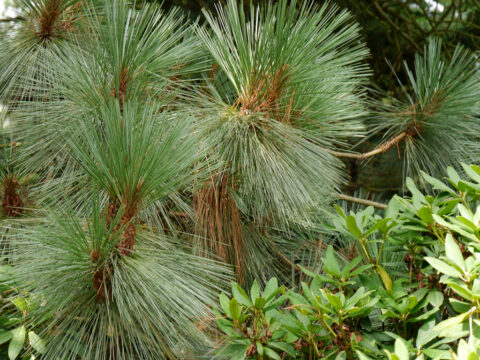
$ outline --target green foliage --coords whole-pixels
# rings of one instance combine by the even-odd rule
[[[172,80],[169,76],[186,76],[202,68],[202,63],[191,61],[199,55],[198,41],[176,10],[167,15],[154,6],[146,6],[138,11],[131,10],[125,1],[73,4],[82,10],[82,21],[75,21],[75,30],[63,45],[64,53],[52,51],[34,67],[44,76],[22,76],[17,85],[23,87],[27,83],[32,92],[47,95],[39,98],[9,98],[9,116],[14,123],[12,137],[26,144],[13,151],[16,162],[25,165],[26,171],[40,174],[40,180],[30,194],[35,205],[30,218],[8,219],[9,262],[14,264],[8,285],[17,291],[9,296],[17,302],[27,293],[33,304],[26,324],[21,323],[12,332],[10,358],[16,357],[21,352],[28,335],[30,347],[42,349],[44,359],[167,359],[188,358],[207,352],[212,343],[210,338],[212,309],[216,303],[214,294],[223,289],[230,279],[230,269],[225,264],[195,255],[190,243],[164,221],[175,202],[181,205],[179,192],[204,175],[197,163],[204,155],[196,147],[196,138],[186,136],[192,134],[190,118],[177,108],[185,101],[181,84]],[[54,0],[44,0],[47,13],[55,16]],[[37,334],[31,326],[41,324],[47,320]],[[182,64],[178,58],[179,53],[185,55]]]
[[[238,200],[238,206],[245,215],[257,220],[273,215],[282,221],[306,218],[319,203],[332,192],[342,177],[339,171],[341,164],[323,149],[362,135],[363,125],[358,119],[364,112],[361,84],[369,72],[363,61],[368,52],[359,39],[359,27],[355,24],[346,25],[351,18],[348,12],[325,6],[319,7],[309,3],[297,7],[287,1],[256,8],[252,6],[249,16],[236,1],[229,1],[225,8],[219,8],[219,17],[204,12],[211,30],[199,26],[198,34],[218,66],[212,85],[212,98],[200,114],[206,120],[206,148],[219,157],[230,177],[228,181]]]
[[[420,171],[424,171],[434,176],[440,176],[446,167],[462,162],[472,162],[479,158],[477,141],[479,108],[480,82],[475,57],[468,51],[459,45],[449,60],[444,59],[441,50],[442,42],[431,38],[424,50],[424,55],[416,54],[413,72],[406,66],[409,84],[402,100],[389,100],[387,104],[378,105],[383,109],[372,124],[375,132],[382,132],[387,140],[402,133],[406,135],[400,151],[404,164],[404,175],[412,177],[416,182],[421,182]]]
[[[0,355],[6,359],[12,360],[19,359],[34,359],[36,354],[38,356],[46,352],[44,340],[36,333],[42,330],[45,319],[39,319],[34,325],[31,321],[31,313],[35,311],[35,302],[32,295],[22,292],[16,294],[16,289],[11,287],[10,280],[12,271],[12,267],[4,264],[0,266],[0,287],[1,305],[3,309],[3,313],[0,317]]]
[[[14,258],[13,278],[18,284],[19,291],[34,294],[36,306],[32,314],[34,324],[46,316],[50,317],[48,325],[40,334],[49,340],[45,357],[73,358],[75,354],[91,359],[101,359],[114,356],[125,359],[157,359],[168,358],[180,351],[188,352],[185,356],[205,345],[205,339],[196,326],[195,322],[205,322],[212,315],[209,308],[213,303],[214,295],[229,277],[223,265],[207,259],[195,257],[183,249],[186,245],[164,236],[156,236],[146,229],[138,229],[134,255],[122,256],[121,249],[116,246],[120,240],[114,222],[108,228],[98,209],[86,223],[69,213],[50,215],[36,225],[18,231],[15,237],[18,249]],[[115,221],[120,221],[120,214]]]
[[[438,190],[434,195],[423,195],[409,179],[410,198],[393,197],[383,217],[374,213],[371,208],[346,215],[339,207],[334,223],[341,236],[346,238],[336,253],[331,245],[324,252],[321,272],[301,268],[308,280],[291,289],[278,287],[276,278],[269,281],[261,297],[258,284],[254,284],[250,290],[250,297],[236,284],[232,284],[232,298],[221,295],[222,309],[216,321],[225,335],[225,345],[219,352],[219,356],[238,359],[289,359],[304,358],[417,360],[426,359],[475,359],[479,356],[477,343],[480,339],[480,277],[480,235],[478,228],[480,221],[480,210],[477,206],[480,196],[480,169],[476,166],[462,165],[469,179],[463,179],[450,167],[447,183],[424,174],[425,180]],[[387,260],[400,254],[406,260],[401,264]],[[276,289],[276,297],[268,299],[272,287]]]
[[[284,267],[283,260],[297,257],[296,252],[305,244],[300,237],[289,236],[294,227],[306,232],[314,227],[314,223],[329,210],[332,198],[344,179],[342,172],[343,164],[326,149],[341,146],[365,133],[360,117],[365,114],[363,85],[369,72],[364,62],[368,51],[360,40],[359,27],[351,21],[351,15],[334,7],[308,3],[298,6],[293,2],[283,0],[256,7],[252,4],[248,14],[238,2],[230,1],[215,14],[205,11],[206,26],[196,26],[197,33],[209,55],[213,65],[212,70],[204,75],[205,86],[196,93],[193,112],[206,158],[204,164],[212,174],[210,180],[198,186],[198,202],[195,207],[197,244],[200,249],[214,249],[214,253],[237,266],[240,281],[257,279],[260,283],[270,276],[285,276],[276,269]],[[282,245],[287,237],[292,244],[289,248]]]

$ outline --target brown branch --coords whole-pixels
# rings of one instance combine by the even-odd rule
[[[10,17],[4,18],[0,18],[0,23],[5,22],[12,22],[19,21],[23,21],[26,19],[22,16],[18,16],[16,17]]]
[[[365,153],[358,154],[352,153],[340,152],[324,148],[322,149],[330,154],[339,157],[347,158],[364,160],[365,159],[385,152],[391,148],[396,145],[408,135],[407,131],[405,131],[386,142],[378,146],[373,150],[369,152]]]
[[[431,29],[435,28],[431,18],[431,17],[423,5],[426,3],[421,4],[423,3],[419,0],[413,0],[413,1],[421,10],[424,16],[424,18],[426,18],[431,28],[429,33],[431,33]],[[415,19],[412,20],[414,20],[416,24],[418,24]]]
[[[387,205],[385,204],[369,200],[354,197],[347,195],[341,194],[337,195],[339,199],[351,202],[353,202],[369,206],[371,206],[382,209],[386,209]]]
[[[416,40],[413,40],[409,34],[405,34],[399,27],[398,25],[394,23],[388,14],[386,14],[382,7],[375,1],[373,1],[373,4],[375,8],[378,12],[394,29],[412,45],[419,53],[423,53],[423,51],[415,41]]]
[[[294,269],[297,272],[301,273],[302,271],[302,269],[296,264],[289,259],[283,254],[281,252],[274,244],[272,247],[273,252],[278,256],[278,257],[283,264]]]

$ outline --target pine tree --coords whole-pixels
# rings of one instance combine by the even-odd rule
[[[237,265],[239,279],[248,275],[242,273],[246,268],[252,277],[272,276],[265,269],[278,267],[277,245],[270,234],[270,228],[288,232],[289,223],[301,226],[311,223],[330,205],[331,197],[342,182],[342,163],[324,149],[340,145],[353,138],[361,136],[364,129],[359,117],[365,113],[362,84],[369,71],[362,61],[368,53],[363,43],[359,42],[359,29],[357,25],[345,26],[351,15],[332,6],[319,7],[309,4],[300,7],[290,6],[285,1],[263,8],[252,8],[248,17],[241,6],[231,0],[225,9],[218,8],[218,18],[205,14],[211,29],[198,28],[198,33],[214,61],[214,71],[210,80],[211,93],[203,97],[199,117],[206,127],[205,144],[208,153],[216,157],[208,163],[220,162],[220,171],[198,190],[196,206],[198,233],[205,240],[202,249],[213,249],[220,257]]]
[[[31,302],[28,324],[43,326],[41,336],[47,343],[44,359],[181,359],[204,355],[215,345],[213,321],[217,295],[234,276],[241,284],[264,283],[274,275],[287,283],[301,266],[316,266],[329,233],[326,216],[337,198],[365,202],[342,194],[347,178],[343,157],[362,162],[388,151],[397,151],[404,164],[403,177],[412,176],[421,186],[420,170],[427,170],[433,175],[443,174],[445,165],[479,161],[478,134],[480,110],[480,79],[475,56],[459,46],[451,60],[443,59],[440,42],[432,38],[423,56],[418,55],[403,99],[380,100],[368,90],[368,52],[352,15],[330,4],[284,0],[247,8],[231,0],[215,14],[205,11],[206,24],[190,23],[177,8],[166,12],[158,6],[146,3],[134,8],[125,0],[21,0],[26,25],[16,29],[0,46],[0,101],[6,109],[2,114],[3,249],[13,270],[10,285]],[[354,152],[358,143],[374,135],[383,139],[377,147],[365,153]]]

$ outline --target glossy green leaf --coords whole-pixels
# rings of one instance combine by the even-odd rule
[[[391,279],[389,275],[384,268],[378,265],[376,267],[379,275],[380,275],[381,278],[386,290],[389,291],[391,291],[393,287],[393,284]]]
[[[404,341],[401,340],[397,338],[395,342],[395,353],[399,358],[399,360],[409,360],[409,353],[408,348]]]
[[[230,305],[229,305],[231,316],[234,320],[239,320],[240,318],[240,307],[236,298],[232,298],[230,301]]]
[[[363,236],[363,234],[359,228],[356,221],[355,217],[351,215],[349,215],[346,219],[346,224],[348,229],[354,236],[358,238],[362,238]]]
[[[462,274],[458,270],[444,262],[438,259],[430,257],[426,257],[425,260],[435,269],[441,273],[457,278],[461,277]]]
[[[260,296],[260,288],[258,283],[255,279],[251,287],[250,291],[250,295],[252,303],[255,303],[256,299]]]
[[[278,353],[274,350],[270,348],[266,347],[264,349],[264,353],[269,359],[278,360],[282,360],[282,359]]]
[[[221,307],[225,314],[230,317],[231,316],[230,307],[230,300],[225,293],[222,292],[219,297]]]
[[[435,321],[433,320],[423,324],[419,329],[417,335],[416,342],[416,346],[417,348],[421,348],[430,341],[437,336],[436,335],[432,330],[433,329],[435,325]]]
[[[1,345],[9,341],[12,337],[13,336],[12,331],[2,330],[0,332],[0,345]]]
[[[8,351],[8,355],[10,360],[16,360],[19,355],[23,347],[25,342],[26,332],[25,326],[22,326],[12,330],[12,338],[9,344]]]
[[[428,293],[428,299],[431,305],[435,307],[440,307],[442,304],[444,299],[443,295],[440,291],[436,290],[433,290]]]
[[[271,278],[267,283],[265,286],[262,296],[264,298],[268,301],[272,299],[271,298],[275,293],[278,289],[278,280],[275,278]]]
[[[45,345],[42,339],[33,331],[29,331],[28,334],[28,336],[30,344],[38,353],[43,354],[45,351],[46,350]]]
[[[264,348],[262,344],[263,343],[261,343],[257,341],[256,344],[256,349],[259,356],[263,357],[264,353]]]
[[[432,331],[434,331],[441,335],[445,332],[449,330],[451,328],[459,324],[460,324],[468,318],[469,314],[470,313],[464,313],[453,317],[449,318],[441,322],[434,327]]]
[[[262,310],[266,303],[266,300],[264,298],[260,297],[258,297],[257,299],[256,297],[255,303],[254,305],[256,309],[261,310]]]
[[[334,275],[338,277],[341,276],[341,271],[333,248],[330,244],[322,259],[323,260],[324,268],[325,271]]]
[[[232,290],[232,294],[239,304],[241,304],[245,306],[252,306],[252,303],[250,299],[246,293],[238,283],[232,282],[231,286]]]
[[[446,255],[451,261],[465,272],[466,271],[466,267],[464,259],[459,247],[453,238],[451,234],[447,234],[445,241],[445,249]]]

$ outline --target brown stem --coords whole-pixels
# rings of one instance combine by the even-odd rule
[[[10,177],[4,178],[4,194],[2,202],[2,209],[5,216],[18,217],[22,215],[24,210],[24,203],[20,196],[17,192],[19,185],[17,180]]]
[[[136,212],[134,208],[130,207],[125,210],[119,223],[115,225],[114,232],[122,231],[121,238],[117,246],[117,247],[122,255],[126,255],[130,254],[133,250],[134,245],[135,241],[136,230],[135,213]],[[107,227],[110,227],[111,221],[114,220],[117,215],[120,208],[117,201],[111,201],[108,206],[107,211]]]
[[[0,23],[3,22],[10,22],[21,21],[25,21],[26,19],[22,16],[18,16],[16,17],[12,17],[2,18],[0,19]]]
[[[50,39],[54,34],[57,29],[57,22],[61,14],[62,10],[63,0],[55,0],[51,2],[46,4],[45,3],[45,7],[41,9],[41,15],[39,21],[39,29],[37,35],[41,40],[45,41]]]
[[[381,203],[365,199],[357,198],[352,196],[341,194],[337,194],[338,198],[346,201],[353,202],[365,205],[370,206],[376,207],[382,209],[386,209],[388,205]]]
[[[115,83],[113,84],[112,89],[110,95],[114,97],[119,99],[120,111],[123,113],[124,104],[126,99],[127,86],[129,78],[129,70],[127,66],[127,68],[121,67],[119,72],[118,83],[118,90]],[[122,129],[123,127],[123,119],[122,121]]]
[[[122,224],[124,227],[121,237],[121,239],[117,245],[117,247],[122,255],[128,255],[133,252],[134,245],[135,241],[136,231],[136,225],[132,218],[127,216],[123,216],[122,219]]]
[[[330,154],[339,157],[364,160],[368,158],[385,152],[391,148],[396,145],[402,140],[409,135],[408,131],[403,131],[403,132],[386,142],[378,146],[373,150],[369,152],[365,153],[358,154],[352,153],[340,152],[324,148],[322,149]]]
[[[288,266],[292,268],[297,272],[301,273],[302,271],[302,269],[296,264],[289,259],[283,254],[280,251],[275,245],[271,245],[273,246],[271,247],[274,253],[277,255],[281,262]]]
[[[101,255],[98,250],[94,250],[91,254],[93,263],[96,267],[96,270],[93,275],[93,286],[97,295],[97,299],[99,303],[104,303],[112,298],[111,280],[113,273],[113,267],[109,259],[105,260]],[[130,207],[124,212],[120,221],[114,226],[113,233],[121,232],[119,241],[116,246],[118,250],[118,256],[126,256],[132,253],[134,248],[136,232],[135,208]],[[113,200],[108,204],[106,216],[107,228],[110,228],[112,222],[117,216],[120,209],[119,201]]]
[[[112,296],[111,285],[111,278],[113,271],[113,267],[109,264],[104,264],[95,271],[92,279],[93,285],[97,295],[97,299],[98,303],[104,303],[108,300],[110,301]],[[100,255],[98,251],[94,251],[90,254],[94,263],[98,262]]]
[[[396,23],[394,23],[388,14],[386,14],[382,7],[375,1],[373,1],[373,5],[378,12],[394,29],[412,45],[419,53],[423,53],[423,51],[421,47],[416,43],[414,39],[412,39],[410,35],[405,33]]]
[[[220,177],[214,177],[201,188],[197,191],[194,199],[195,223],[195,234],[204,241],[199,241],[199,254],[205,256],[205,255],[214,254],[227,263],[236,265],[237,275],[239,282],[243,284],[247,261],[247,250],[244,237],[242,222],[240,211],[236,205],[231,193],[228,174],[225,174]]]

